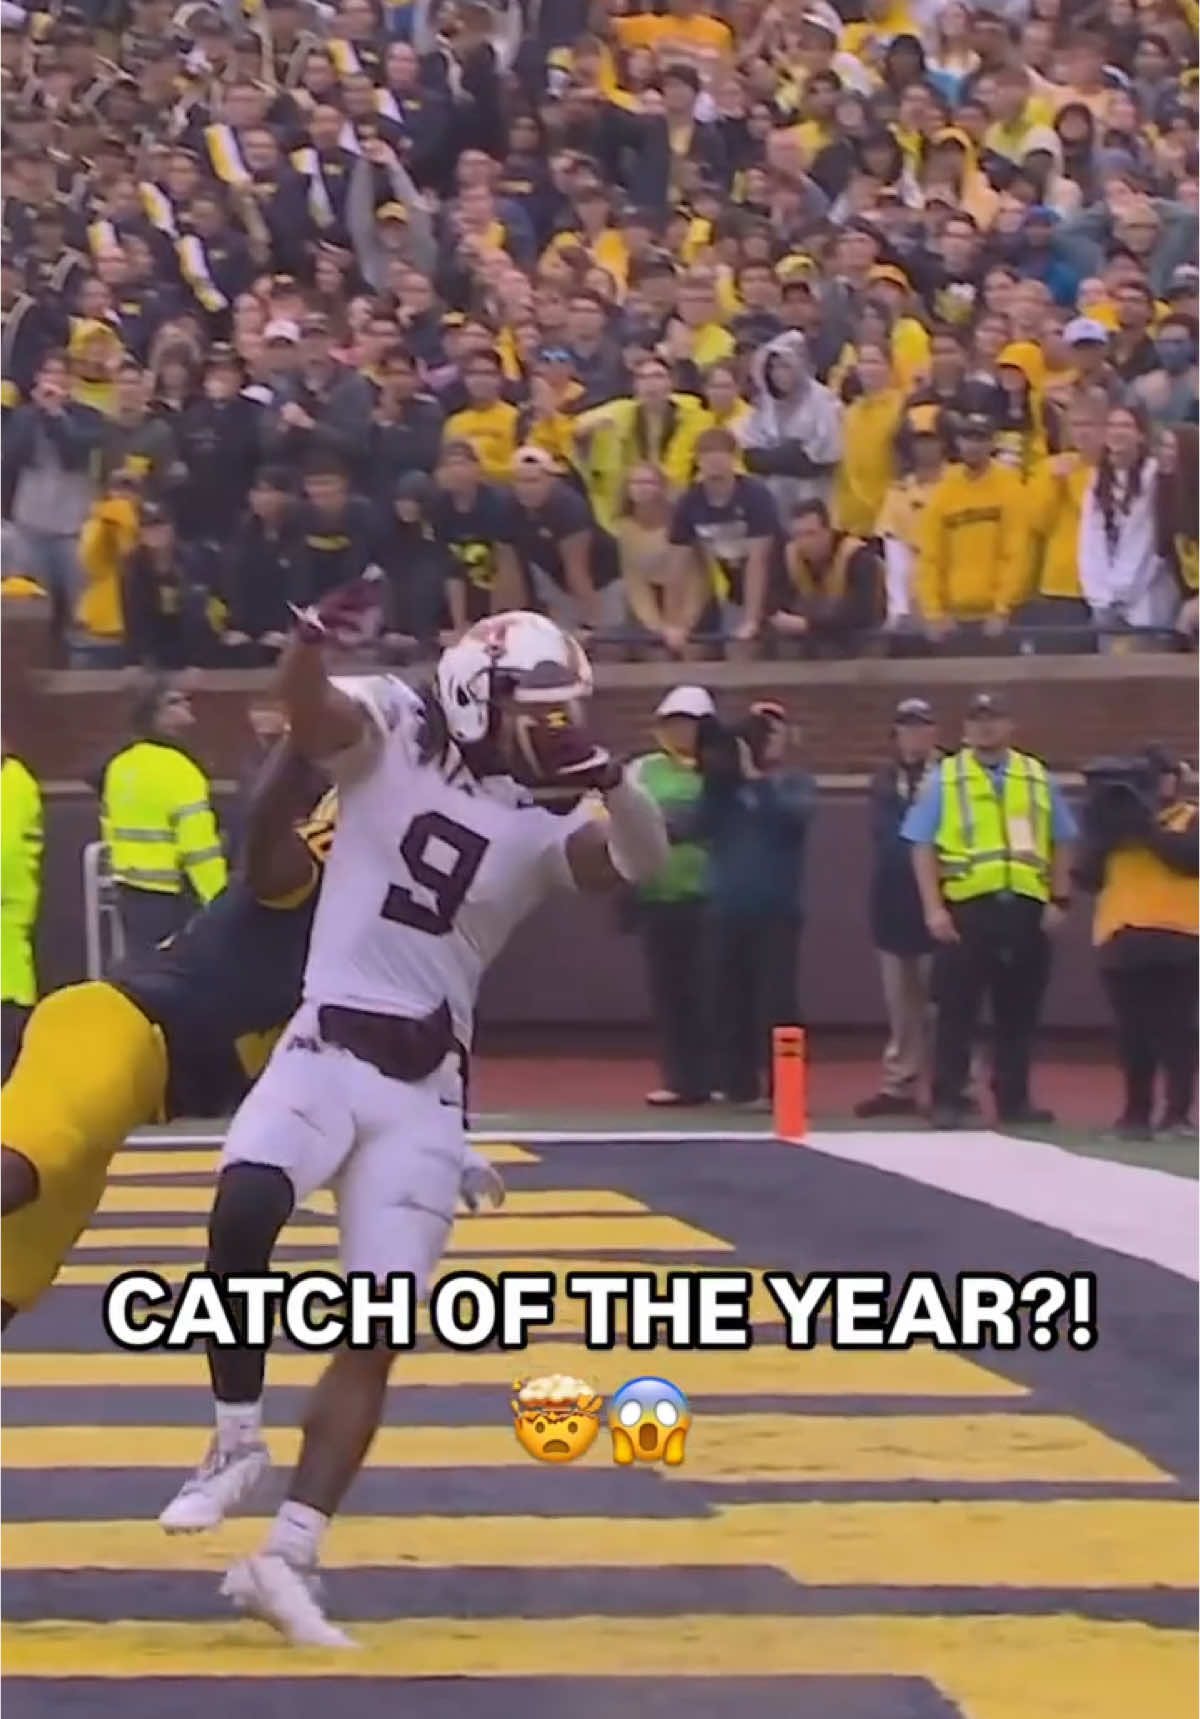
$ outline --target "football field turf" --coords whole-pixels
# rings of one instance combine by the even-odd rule
[[[402,1719],[663,1719],[1180,1719],[1196,1713],[1196,1283],[1177,1273],[982,1203],[832,1154],[752,1140],[519,1142],[499,1135],[486,1145],[509,1181],[506,1210],[458,1224],[447,1263],[483,1270],[694,1267],[879,1272],[1096,1272],[1099,1340],[1091,1350],[988,1352],[787,1350],[770,1298],[754,1278],[755,1345],[748,1351],[586,1352],[572,1303],[524,1354],[420,1348],[397,1359],[384,1430],[327,1543],[327,1603],[362,1644],[358,1655],[292,1651],[227,1610],[216,1589],[226,1563],[255,1544],[283,1485],[307,1386],[322,1358],[278,1345],[268,1366],[267,1437],[280,1463],[254,1514],[209,1537],[166,1538],[154,1517],[207,1444],[210,1418],[202,1356],[116,1351],[99,1323],[103,1284],[121,1268],[148,1266],[177,1281],[200,1262],[215,1150],[162,1140],[121,1153],[100,1213],[44,1305],[13,1327],[3,1356],[3,1699],[6,1719],[185,1719],[214,1710],[226,1719]],[[626,1378],[653,1372],[688,1395],[694,1420],[681,1469],[615,1467],[606,1429],[577,1464],[542,1466],[516,1443],[509,1408],[512,1379],[550,1370],[579,1373],[608,1398]],[[279,1262],[290,1269],[332,1261],[332,1215],[320,1196],[286,1230]]]

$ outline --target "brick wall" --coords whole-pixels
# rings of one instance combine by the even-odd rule
[[[1071,769],[1098,753],[1119,752],[1153,737],[1194,758],[1197,750],[1196,664],[1192,657],[1168,655],[1117,655],[1103,657],[892,660],[872,659],[830,664],[700,664],[684,670],[667,664],[597,666],[596,727],[607,741],[628,751],[643,745],[654,705],[667,687],[683,680],[701,680],[711,687],[722,709],[737,715],[753,697],[779,697],[801,727],[805,759],[823,774],[858,774],[876,763],[896,701],[917,693],[932,700],[952,739],[971,693],[983,686],[1005,690],[1017,717],[1019,742],[1058,769]],[[3,612],[3,726],[6,743],[22,754],[45,782],[77,780],[124,737],[134,677],[116,671],[54,673],[45,668],[44,620],[34,607],[6,603]],[[270,686],[266,674],[211,672],[192,676],[198,720],[197,749],[215,776],[233,776],[246,753],[246,700]]]

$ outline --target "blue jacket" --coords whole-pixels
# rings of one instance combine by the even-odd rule
[[[788,771],[722,787],[707,783],[688,820],[688,833],[708,846],[710,862],[710,897],[715,913],[727,918],[755,918],[782,915],[803,918],[803,888],[808,832],[815,807],[815,782],[807,773]]]

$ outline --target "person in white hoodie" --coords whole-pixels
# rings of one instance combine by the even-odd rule
[[[1178,592],[1159,554],[1156,499],[1158,466],[1151,454],[1144,420],[1137,410],[1121,404],[1108,413],[1104,451],[1086,489],[1081,512],[1078,551],[1081,588],[1097,627],[1110,634],[1130,628],[1170,628],[1178,602]]]
[[[766,481],[786,530],[801,503],[815,498],[828,502],[835,467],[841,455],[841,404],[834,394],[812,376],[805,337],[798,331],[786,331],[757,351],[752,365],[755,391],[753,408],[737,427],[747,472]]]

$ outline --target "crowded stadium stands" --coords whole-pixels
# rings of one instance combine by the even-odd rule
[[[1094,5],[1071,0],[673,1],[643,13],[618,0],[337,0],[186,1],[104,0],[42,12],[4,1],[4,589],[47,593],[61,662],[91,666],[261,666],[280,648],[290,611],[375,565],[386,575],[380,654],[409,661],[494,607],[537,606],[628,657],[1185,649],[1197,631],[1197,74],[1194,0]]]

